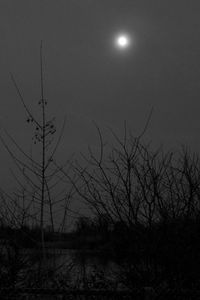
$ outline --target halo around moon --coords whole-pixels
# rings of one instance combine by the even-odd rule
[[[123,34],[118,34],[115,38],[115,44],[116,48],[123,50],[124,50],[130,46],[131,40],[128,34],[125,34],[121,33]]]

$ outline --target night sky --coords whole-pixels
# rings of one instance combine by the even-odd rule
[[[186,143],[196,150],[200,149],[200,6],[199,0],[184,1],[180,0],[156,1],[140,0],[18,0],[0,0],[0,94],[1,108],[0,113],[1,123],[25,148],[31,145],[31,131],[26,122],[26,117],[9,76],[9,71],[13,72],[26,100],[27,105],[37,112],[37,104],[40,97],[40,64],[39,57],[40,41],[43,40],[43,51],[45,59],[45,96],[48,100],[48,108],[51,115],[56,115],[58,127],[66,114],[68,120],[61,149],[63,160],[72,153],[81,151],[89,144],[96,146],[95,131],[93,120],[102,128],[112,127],[118,133],[122,132],[124,119],[135,135],[139,134],[152,107],[154,107],[152,118],[146,135],[146,139],[168,147],[176,147]],[[123,32],[129,35],[131,41],[130,45],[125,49],[116,48],[115,41],[115,36]],[[5,150],[1,147],[0,157],[2,181],[10,180],[5,176],[8,165]]]

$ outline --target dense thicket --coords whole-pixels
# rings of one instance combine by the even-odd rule
[[[86,237],[87,233],[91,236],[98,236],[99,240],[93,241],[85,239],[86,247],[100,249],[119,262],[123,267],[121,276],[129,287],[149,285],[157,286],[161,284],[166,284],[172,287],[192,287],[199,284],[200,276],[200,239],[199,235],[200,225],[200,160],[198,155],[191,152],[186,148],[182,148],[180,152],[169,152],[165,153],[162,149],[152,150],[151,146],[143,144],[139,138],[127,137],[120,139],[115,136],[115,146],[105,147],[100,131],[100,154],[95,154],[90,148],[89,155],[85,158],[87,165],[74,164],[74,168],[76,175],[73,184],[79,196],[90,208],[95,216],[96,220],[81,219],[77,225],[77,231]]]

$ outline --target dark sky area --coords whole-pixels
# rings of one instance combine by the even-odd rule
[[[182,143],[186,143],[196,150],[200,149],[200,6],[199,0],[184,1],[180,0],[157,1],[141,0],[11,0],[0,0],[0,94],[1,108],[0,112],[1,122],[18,141],[26,147],[31,144],[31,137],[28,133],[30,129],[25,121],[26,117],[9,76],[9,71],[13,72],[22,91],[27,104],[37,112],[37,103],[40,97],[40,68],[39,55],[40,41],[43,40],[45,61],[45,95],[49,102],[49,109],[57,118],[58,124],[66,114],[68,120],[61,151],[67,155],[82,150],[88,144],[96,145],[95,130],[91,120],[96,121],[101,128],[111,127],[120,133],[123,127],[124,119],[135,134],[139,134],[153,105],[154,111],[146,138],[158,144],[162,143],[168,147],[178,146]],[[121,32],[127,33],[131,39],[131,45],[123,51],[114,46],[114,37]],[[2,182],[6,181],[7,157],[1,146],[0,159],[3,173]]]

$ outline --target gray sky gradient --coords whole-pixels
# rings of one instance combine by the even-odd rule
[[[154,111],[149,129],[147,133],[147,140],[151,140],[158,144],[162,143],[168,147],[172,147],[181,143],[187,143],[195,150],[200,150],[200,121],[199,117],[200,105],[200,2],[196,0],[187,1],[177,0],[159,1],[147,0],[35,0],[0,0],[0,97],[1,109],[0,114],[1,122],[18,141],[26,147],[30,145],[31,139],[28,133],[30,128],[25,124],[26,116],[21,106],[9,76],[9,70],[14,73],[28,105],[36,111],[38,101],[40,97],[39,74],[39,55],[40,39],[44,41],[45,69],[45,94],[49,102],[49,110],[53,112],[59,121],[67,114],[68,122],[61,151],[63,156],[81,150],[88,144],[95,144],[95,130],[92,124],[92,120],[96,121],[100,127],[110,126],[120,133],[125,119],[134,133],[138,134],[142,128],[152,105]],[[115,48],[113,42],[114,36],[121,31],[127,32],[133,39],[132,46],[123,53]],[[0,161],[5,175],[7,166],[6,162],[7,157],[1,146],[0,153]],[[6,180],[4,175],[1,182]]]

